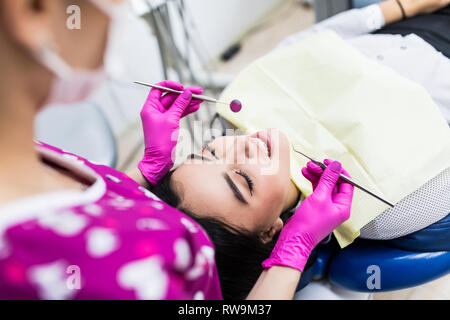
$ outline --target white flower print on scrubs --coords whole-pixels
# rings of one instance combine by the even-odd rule
[[[124,174],[107,167],[90,163],[84,159],[37,141],[36,147],[43,157],[78,173],[90,171],[97,181],[85,191],[63,191],[58,193],[42,195],[22,200],[0,207],[0,299],[222,299],[214,257],[214,248],[206,234],[197,223],[182,213],[168,206]]]

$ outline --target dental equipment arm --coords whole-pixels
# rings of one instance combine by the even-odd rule
[[[269,258],[262,263],[264,270],[249,295],[246,299],[292,299],[301,274],[314,247],[343,222],[349,218],[354,187],[350,184],[339,179],[341,172],[349,177],[348,173],[342,168],[340,162],[331,162],[315,182],[314,191],[309,197],[305,199],[292,217],[287,221]]]
[[[198,87],[183,88],[181,84],[171,81],[164,81],[158,84],[176,90],[183,90],[182,94],[172,93],[168,93],[164,95],[162,90],[156,89],[152,89],[141,112],[141,117],[144,131],[145,149],[145,153],[143,158],[138,167],[143,176],[150,186],[156,185],[162,177],[170,171],[174,164],[175,147],[178,141],[180,124],[180,119],[198,110],[202,101],[192,99],[192,94],[201,94],[203,90]],[[136,181],[142,184],[143,179],[138,176]]]

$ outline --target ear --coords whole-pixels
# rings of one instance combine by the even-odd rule
[[[16,0],[14,1],[2,1],[1,14],[1,20],[2,27],[10,39],[20,46],[30,49],[36,49],[43,40],[42,39],[49,36],[48,32],[50,24],[50,14],[52,4],[51,1],[45,0]]]
[[[277,218],[273,225],[270,226],[267,230],[262,232],[260,236],[260,238],[263,243],[267,243],[271,241],[275,235],[276,234],[283,228],[283,220],[282,222],[281,218]]]

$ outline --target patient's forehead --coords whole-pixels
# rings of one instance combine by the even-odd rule
[[[202,161],[197,159],[187,160],[176,169],[172,176],[171,183],[171,187],[179,197],[182,204],[187,200],[191,202],[195,201],[199,202],[198,197],[208,197],[208,195],[213,195],[217,187],[217,180],[220,176],[220,171],[218,166],[213,164],[213,161],[209,166],[206,161]]]
[[[233,203],[232,199],[226,199],[231,197],[226,191],[226,185],[220,181],[221,177],[219,173],[215,174],[211,171],[201,170],[209,166],[199,164],[185,163],[178,168],[172,175],[171,186],[180,199],[180,206],[184,209],[193,212],[202,216],[214,216],[216,217],[229,215],[234,211],[233,206],[224,205],[224,203],[229,205]]]

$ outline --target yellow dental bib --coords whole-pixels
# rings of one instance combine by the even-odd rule
[[[450,166],[450,128],[427,92],[419,85],[402,77],[390,69],[369,59],[347,44],[332,31],[325,31],[263,57],[246,68],[223,93],[221,100],[230,101],[237,98],[244,104],[241,113],[232,113],[227,106],[217,105],[217,111],[234,125],[248,133],[267,128],[277,128],[283,131],[296,148],[319,160],[329,158],[340,161],[355,181],[375,192],[391,202],[396,203]],[[347,246],[359,235],[359,230],[388,208],[386,204],[355,188],[351,218],[334,231],[341,247]],[[306,197],[312,193],[311,183],[302,176],[301,169],[308,161],[291,151],[291,179]]]

